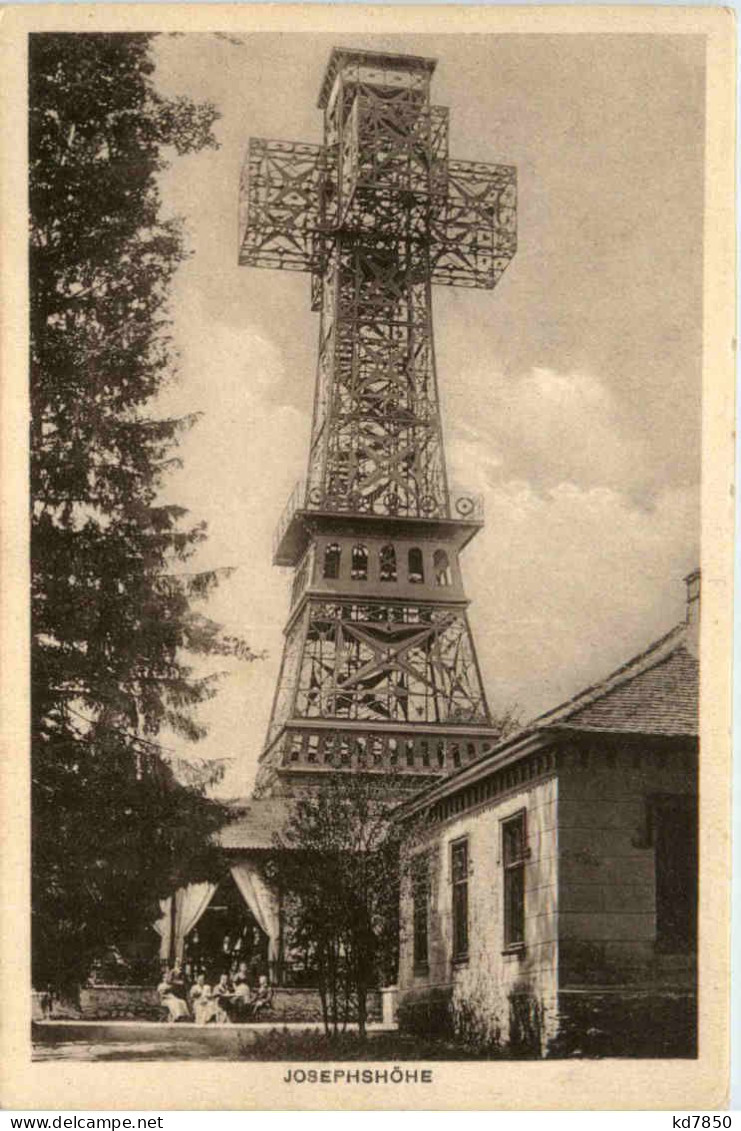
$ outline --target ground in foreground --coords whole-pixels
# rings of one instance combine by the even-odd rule
[[[52,1022],[32,1025],[33,1059],[37,1061],[73,1060],[78,1061],[235,1060],[276,1061],[386,1061],[490,1059],[492,1054],[484,1055],[444,1040],[407,1035],[380,1025],[371,1025],[364,1040],[353,1030],[328,1038],[321,1026],[298,1023],[279,1026],[257,1025],[202,1026],[148,1022]]]

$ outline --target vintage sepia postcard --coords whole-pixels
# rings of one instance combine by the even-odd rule
[[[12,1108],[702,1108],[726,1104],[728,1067],[734,397],[733,16],[722,8],[578,8],[94,5],[3,10],[2,384],[3,458],[3,1105]]]

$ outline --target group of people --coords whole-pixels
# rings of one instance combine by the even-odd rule
[[[166,971],[158,988],[160,1002],[167,1010],[171,1021],[194,1021],[198,1024],[223,1023],[254,1020],[271,1007],[272,992],[267,975],[260,975],[254,989],[250,988],[247,962],[240,963],[236,970],[222,973],[216,981],[208,982],[205,972],[196,973],[194,982],[190,980],[180,963],[176,962],[174,966]]]

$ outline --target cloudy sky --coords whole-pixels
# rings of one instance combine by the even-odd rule
[[[167,493],[209,524],[210,537],[196,565],[238,567],[210,604],[209,613],[269,655],[261,664],[230,665],[219,696],[201,712],[211,734],[192,754],[235,759],[223,789],[229,794],[248,793],[265,733],[280,657],[291,573],[270,567],[272,532],[292,485],[305,471],[319,320],[309,309],[309,276],[237,267],[237,191],[240,168],[249,136],[321,142],[322,120],[315,103],[327,55],[335,43],[436,57],[432,100],[451,110],[451,156],[517,165],[519,183],[519,251],[494,292],[436,288],[434,301],[437,360],[451,479],[484,493],[487,525],[463,556],[472,622],[492,710],[519,705],[524,719],[556,704],[627,659],[683,617],[684,575],[698,563],[704,76],[700,37],[571,35],[365,36],[255,34],[233,40],[207,34],[159,38],[157,83],[164,92],[211,100],[220,111],[219,149],[177,160],[162,182],[165,208],[184,217],[194,255],[178,276],[172,307],[181,376],[160,407],[205,414],[181,446],[186,467],[171,480]]]

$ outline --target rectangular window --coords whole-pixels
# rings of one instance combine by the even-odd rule
[[[430,890],[429,875],[429,863],[426,855],[416,856],[413,862],[412,873],[413,921],[413,963],[415,972],[426,973],[428,969],[429,956],[428,939],[429,923],[429,894]]]
[[[502,823],[502,859],[504,875],[504,948],[524,946],[525,940],[525,870],[526,848],[526,811],[522,811]]]
[[[453,961],[463,961],[468,955],[468,889],[469,861],[468,838],[451,843],[452,914],[453,920]]]
[[[657,950],[668,953],[693,952],[696,948],[697,920],[698,850],[697,802],[695,797],[678,795],[662,795],[653,797],[650,811],[651,829],[655,855],[656,929]]]

